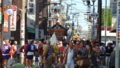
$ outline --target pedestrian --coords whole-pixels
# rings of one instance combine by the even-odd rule
[[[63,59],[64,59],[64,55],[63,55],[65,48],[62,43],[62,41],[59,41],[57,44],[58,48],[59,46],[59,52],[57,60],[58,58],[58,64],[59,68],[64,68]]]
[[[39,66],[41,66],[43,68],[42,58],[43,50],[44,39],[41,39],[41,41],[39,41],[38,51],[39,55]]]
[[[116,46],[111,54],[110,59],[110,68],[115,68],[115,58]]]
[[[21,46],[20,48],[20,52],[23,53],[24,53],[24,64],[25,68],[27,68],[26,65],[26,57],[25,53],[27,45],[31,43],[29,42],[28,44],[28,39],[26,42],[25,40],[25,45]]]
[[[74,54],[75,50],[75,49],[72,42],[69,42],[68,47],[67,46],[64,52],[64,60],[65,68],[74,68],[74,56],[75,52]]]
[[[53,46],[48,43],[50,42],[47,42],[47,46],[45,48],[43,52],[43,58],[44,68],[52,68],[53,60]]]
[[[77,49],[80,49],[80,44],[78,40],[75,45],[76,50]]]
[[[105,57],[105,50],[106,52],[105,48],[101,42],[100,49],[100,64],[103,68]]]
[[[39,43],[36,39],[34,42],[34,44],[36,49],[35,54],[35,68],[37,68],[39,63],[38,62],[39,53],[38,52],[38,47]]]
[[[3,60],[3,64],[4,68],[7,68],[7,64],[10,57],[10,53],[9,55],[11,46],[9,43],[9,40],[5,40],[5,44],[3,44],[1,50],[2,50]]]
[[[111,43],[108,43],[106,47],[105,46],[106,52],[105,50],[106,59],[105,57],[106,67],[109,67],[110,60],[110,56],[113,50],[112,46],[111,48]]]
[[[88,58],[90,62],[90,67],[89,68],[98,68],[98,64],[97,64],[96,52],[95,52],[95,49],[93,47],[95,45],[95,42],[91,42],[91,44],[87,47],[88,48]],[[91,45],[92,44],[92,45]]]
[[[35,45],[33,43],[34,41],[33,40],[29,40],[30,42],[31,43],[27,45],[25,53],[26,57],[26,68],[32,68],[33,57],[35,53]]]
[[[17,57],[16,59],[17,53],[17,41],[14,41],[14,43],[11,47],[10,52],[10,58],[13,60],[9,63],[12,63],[13,67],[16,62],[17,64]]]
[[[88,57],[88,49],[87,49],[89,42],[86,47],[85,43],[84,45],[84,41],[81,41],[80,44],[80,48],[76,50],[78,51],[74,52],[76,53],[75,57],[76,55],[76,60],[75,58],[76,63],[75,68],[88,68],[90,66],[88,65],[83,65],[85,64],[81,65],[79,64],[83,62],[80,62],[82,59],[83,61],[87,59],[89,62]],[[87,62],[87,61],[86,60],[86,62]]]
[[[86,56],[87,54],[87,49],[84,43],[84,41],[81,41],[80,44],[80,48],[78,49],[82,52],[82,56]]]
[[[53,59],[54,57],[53,61],[54,59],[53,64],[53,68],[56,68],[58,61],[57,60],[58,56],[59,48],[57,45],[57,43],[51,46],[53,46]]]

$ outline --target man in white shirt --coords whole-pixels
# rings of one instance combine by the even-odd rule
[[[69,42],[69,46],[65,49],[64,57],[65,55],[65,65],[66,63],[65,68],[74,68],[74,50],[73,43],[71,42]]]

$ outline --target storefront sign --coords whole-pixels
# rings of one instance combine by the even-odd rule
[[[13,11],[12,15],[10,15],[10,31],[16,31],[16,22],[17,10],[17,6],[10,6],[10,7]]]

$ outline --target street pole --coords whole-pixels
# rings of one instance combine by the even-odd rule
[[[116,44],[115,57],[115,68],[120,68],[120,0],[117,0],[117,18],[116,31]]]
[[[26,12],[25,8],[26,4],[26,0],[22,0],[22,7],[21,14],[21,18],[20,27],[21,25],[20,30],[20,44],[22,47],[25,43],[25,12]],[[20,54],[21,62],[22,63],[23,63],[24,55],[23,53]]]
[[[99,43],[101,43],[101,20],[102,8],[102,0],[98,0],[98,11],[99,15],[98,22],[99,27],[98,25],[97,36],[98,40],[99,38]]]
[[[104,24],[105,34],[105,46],[106,44],[106,34],[107,28],[106,30],[107,20],[107,0],[105,0],[105,15],[104,18],[105,16],[104,22],[105,20]]]
[[[39,19],[38,21],[39,17],[39,15],[36,15],[38,14],[39,14],[39,9],[35,9],[35,13],[36,11],[35,17],[35,21],[36,19],[35,24],[35,39],[38,40],[39,40],[39,27],[38,23]],[[35,8],[39,8],[39,0],[35,0],[35,5],[36,3]]]
[[[1,0],[1,4],[0,4],[2,16],[2,23],[0,25],[0,44],[2,47],[3,41],[3,26],[4,22],[3,24],[4,20],[4,0]]]
[[[92,33],[93,33],[92,36],[92,42],[95,38],[94,37],[95,32],[94,34],[94,16],[93,18],[93,22]],[[95,13],[94,1],[93,4],[93,13]]]

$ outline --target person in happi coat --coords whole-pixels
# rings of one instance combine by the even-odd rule
[[[26,68],[32,68],[32,63],[33,57],[35,53],[35,49],[36,51],[35,46],[33,43],[33,40],[29,40],[30,42],[31,43],[27,45],[25,53],[26,57]]]
[[[16,59],[17,55],[17,41],[14,41],[14,43],[11,47],[10,52],[10,56],[12,59],[12,64],[18,63],[17,62],[17,57]]]
[[[44,67],[42,68],[52,68],[53,60],[53,46],[49,44],[51,43],[48,41],[47,40],[47,45],[43,51],[43,55],[41,56],[43,56],[43,60],[42,61],[44,65]]]
[[[20,47],[20,52],[25,53],[27,45],[31,43],[27,41],[24,43],[26,44]],[[24,65],[26,68],[26,55],[24,53]]]
[[[5,40],[5,44],[3,44],[1,50],[2,50],[3,62],[4,68],[7,68],[8,59],[10,58],[10,53],[9,55],[11,46],[9,43],[9,40]]]

